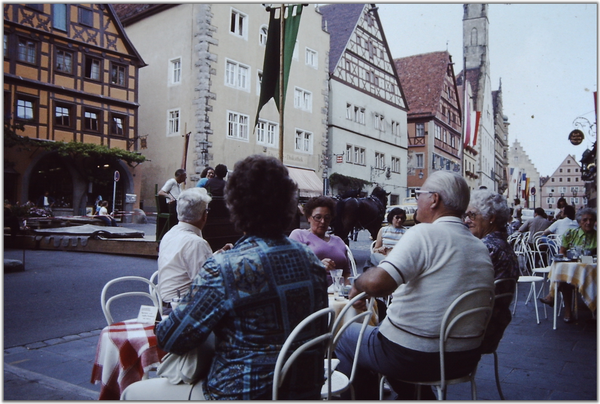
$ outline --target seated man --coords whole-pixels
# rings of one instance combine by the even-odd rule
[[[207,241],[203,239],[201,231],[206,223],[208,214],[208,205],[211,199],[206,190],[202,188],[192,188],[182,191],[177,201],[177,210],[179,223],[173,227],[165,234],[160,243],[158,261],[158,289],[163,302],[163,314],[168,314],[171,309],[171,301],[177,297],[182,296],[188,292],[193,279],[195,278],[204,262],[213,255],[212,251]],[[228,244],[224,249],[228,249],[232,246]]]
[[[464,226],[461,219],[469,203],[470,193],[466,180],[454,173],[437,171],[428,178],[417,194],[418,213],[420,224],[408,230],[378,266],[371,268],[356,279],[349,297],[364,291],[370,296],[381,297],[392,294],[392,301],[380,326],[366,328],[358,362],[355,389],[356,399],[378,399],[378,373],[386,376],[399,398],[413,399],[414,386],[398,380],[431,381],[439,380],[439,331],[442,317],[452,301],[464,292],[477,288],[493,289],[494,271],[487,247]],[[472,371],[480,359],[480,338],[449,339],[446,357],[447,378],[461,377]],[[337,370],[349,375],[352,367],[360,326],[353,324],[341,338],[335,353],[340,360]],[[431,389],[424,389],[424,398],[434,398]],[[464,335],[475,330],[458,328],[459,335]],[[469,327],[481,328],[484,324],[470,324]]]
[[[165,351],[181,355],[204,343],[212,332],[215,336],[215,353],[207,378],[193,386],[182,384],[170,385],[167,378],[156,378],[134,383],[123,392],[122,399],[171,400],[181,392],[189,392],[192,398],[241,400],[246,399],[270,400],[272,396],[272,383],[276,361],[282,346],[296,325],[309,315],[328,306],[327,285],[322,263],[308,247],[285,236],[285,232],[297,209],[297,186],[282,163],[275,158],[261,155],[253,155],[237,163],[225,189],[225,197],[234,225],[245,234],[233,248],[210,258],[203,265],[182,302],[155,329],[158,345]],[[320,347],[312,350],[294,363],[279,393],[281,398],[319,400],[324,378],[324,348]],[[320,326],[313,327],[304,335],[308,340],[327,331],[324,321]]]

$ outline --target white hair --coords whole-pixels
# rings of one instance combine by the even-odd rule
[[[205,188],[195,187],[182,191],[177,200],[177,212],[179,221],[188,222],[194,222],[202,218],[203,215],[212,199]]]
[[[424,188],[438,194],[443,202],[445,207],[455,212],[460,215],[464,214],[468,206],[470,198],[470,190],[464,178],[455,173],[446,171],[437,171],[430,175],[429,175],[424,185]]]

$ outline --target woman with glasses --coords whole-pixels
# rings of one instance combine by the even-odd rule
[[[310,198],[304,206],[304,214],[310,225],[310,229],[297,229],[293,230],[289,237],[308,246],[322,262],[328,272],[333,269],[343,269],[343,275],[346,280],[351,273],[346,251],[346,246],[342,239],[335,235],[327,233],[330,224],[335,214],[336,201],[330,197],[322,196]],[[328,273],[328,284],[332,283],[331,277]]]
[[[507,224],[510,219],[510,210],[504,197],[497,193],[487,190],[472,191],[469,205],[463,217],[463,221],[473,235],[482,240],[488,249],[494,269],[494,280],[508,278],[518,281],[519,269],[517,257],[507,239]],[[481,346],[482,353],[490,353],[494,352],[502,337],[505,330],[512,318],[509,306],[511,302],[507,298],[495,303],[491,319],[486,330],[486,334]],[[495,291],[496,295],[511,292],[511,286],[505,283],[497,286]]]

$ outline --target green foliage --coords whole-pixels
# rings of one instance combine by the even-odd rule
[[[112,161],[122,160],[126,162],[131,166],[135,163],[139,164],[145,161],[146,157],[143,155],[117,148],[108,148],[107,146],[88,143],[84,143],[72,141],[68,142],[60,141],[56,142],[39,140],[21,136],[16,133],[17,130],[24,130],[23,125],[19,124],[10,125],[6,120],[4,126],[4,148],[19,146],[29,150],[32,148],[42,148],[51,151],[55,151],[62,156],[69,156],[76,160],[80,160],[88,158]]]

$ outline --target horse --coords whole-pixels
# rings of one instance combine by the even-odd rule
[[[373,240],[375,240],[384,218],[387,204],[387,194],[384,189],[380,187],[376,187],[369,197],[358,198],[352,197],[339,200],[336,205],[336,212],[335,217],[331,224],[334,234],[342,238],[347,245],[349,244],[348,235],[354,228],[361,229],[367,229],[370,233]]]

